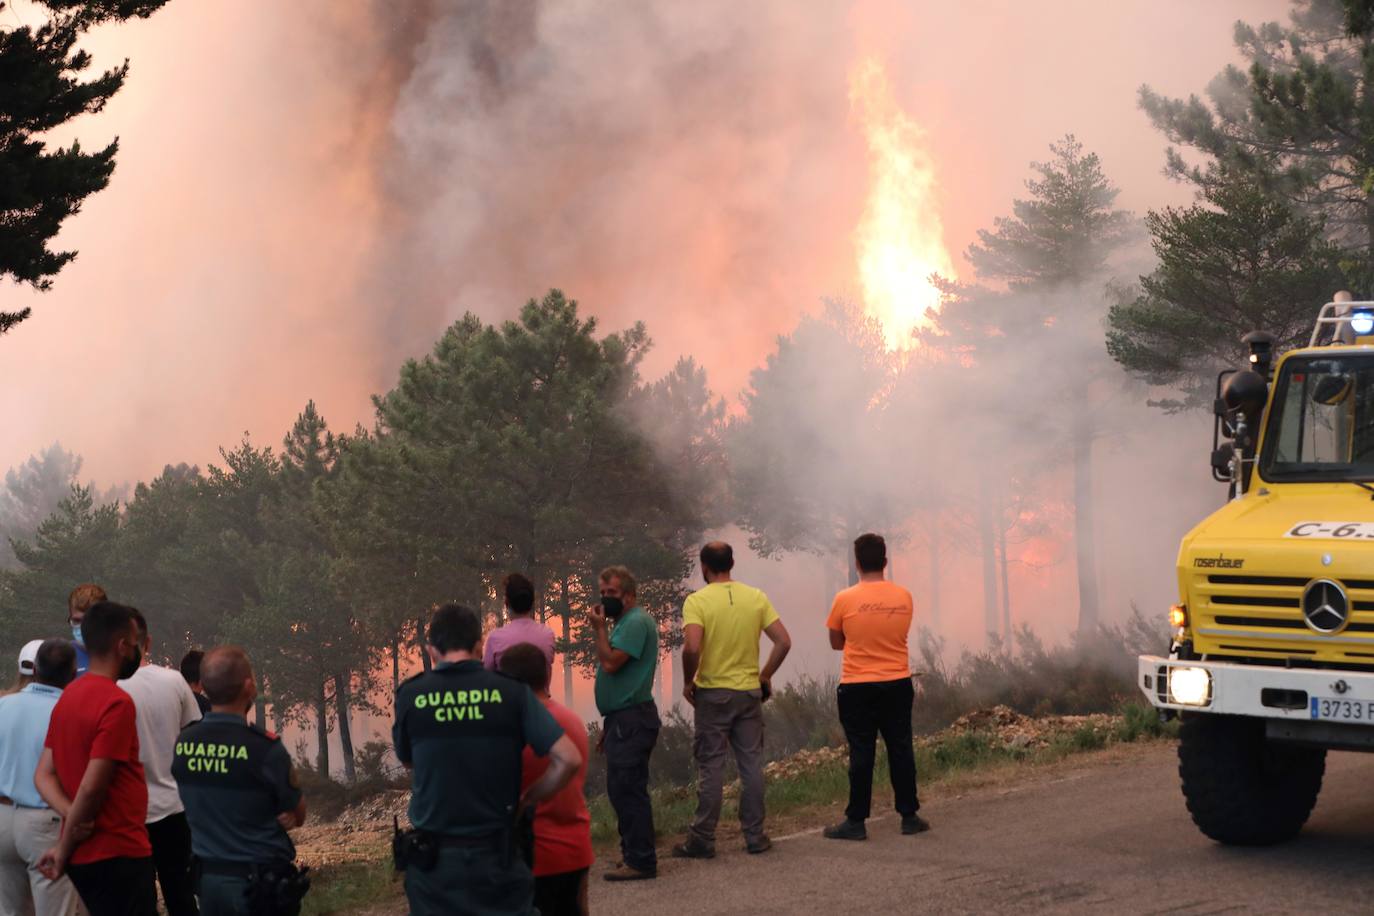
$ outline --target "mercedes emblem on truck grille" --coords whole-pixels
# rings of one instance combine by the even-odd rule
[[[1320,634],[1334,634],[1344,628],[1348,621],[1350,609],[1349,599],[1343,587],[1337,582],[1327,579],[1317,579],[1309,583],[1304,590],[1301,605],[1307,627]]]

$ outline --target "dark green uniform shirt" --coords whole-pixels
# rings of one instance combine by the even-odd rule
[[[204,860],[267,864],[294,862],[295,846],[277,819],[278,814],[294,810],[301,800],[290,757],[278,738],[246,722],[243,716],[212,712],[182,731],[176,744],[172,769],[191,829],[193,853]]]
[[[485,669],[477,659],[441,665],[402,684],[397,692],[393,740],[398,760],[413,767],[413,787],[409,816],[415,828],[452,836],[487,836],[508,826],[520,796],[522,750],[527,744],[540,756],[546,755],[564,732],[526,685]]]
[[[613,674],[598,668],[595,680],[595,699],[599,712],[603,715],[651,701],[658,654],[658,628],[653,618],[639,606],[625,612],[613,626],[609,639],[610,648],[626,652],[630,659]]]

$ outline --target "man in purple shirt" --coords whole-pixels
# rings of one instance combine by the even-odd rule
[[[505,650],[521,643],[530,643],[541,650],[552,668],[554,652],[554,633],[550,628],[534,619],[533,608],[535,594],[532,583],[523,575],[514,572],[504,579],[505,607],[510,621],[486,636],[483,658],[484,667],[493,671],[498,670],[501,657]]]

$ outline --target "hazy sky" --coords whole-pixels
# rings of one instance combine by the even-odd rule
[[[924,128],[938,173],[940,214],[957,268],[976,230],[1004,212],[1046,145],[1070,130],[1100,156],[1136,212],[1189,198],[1160,175],[1164,142],[1134,105],[1141,82],[1175,95],[1199,90],[1233,56],[1231,23],[1284,15],[1282,2],[990,2],[883,4],[715,2],[632,7],[573,2],[542,13],[535,4],[335,3],[330,0],[175,0],[151,20],[104,31],[87,42],[101,64],[132,58],[128,86],[104,111],[69,130],[91,148],[117,134],[122,143],[113,183],[66,226],[59,242],[81,251],[46,296],[5,285],[4,308],[34,305],[35,316],[0,341],[0,469],[57,440],[86,457],[85,471],[103,483],[148,477],[169,461],[207,462],[244,432],[274,444],[309,397],[337,429],[370,420],[369,394],[388,388],[402,356],[419,352],[466,308],[494,320],[512,315],[525,298],[559,285],[612,329],[643,318],[657,342],[651,374],[685,351],[697,355],[719,389],[732,394],[779,334],[822,296],[855,293],[853,235],[867,183],[863,142],[847,107],[847,73],[860,53],[881,56],[902,104]],[[20,0],[4,16],[37,23],[40,9]]]

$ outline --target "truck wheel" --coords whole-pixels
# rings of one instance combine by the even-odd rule
[[[1288,840],[1298,833],[1314,807],[1323,780],[1326,750],[1266,741],[1262,719],[1214,714],[1194,714],[1183,717],[1180,734],[1179,769],[1188,810],[1203,833],[1217,842],[1236,845],[1268,845]]]

